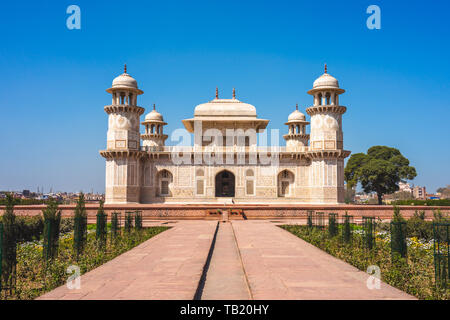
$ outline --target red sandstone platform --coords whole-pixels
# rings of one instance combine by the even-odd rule
[[[244,212],[246,219],[306,219],[308,210],[321,211],[326,213],[333,212],[342,215],[347,213],[357,218],[364,216],[369,216],[378,217],[382,219],[390,219],[393,214],[393,207],[389,205],[304,205],[288,204],[284,205],[276,204],[238,204],[230,205],[208,204],[127,204],[125,205],[105,205],[105,211],[109,214],[114,211],[118,211],[122,212],[129,211],[138,210],[142,211],[144,221],[155,220],[182,220],[221,219],[216,215],[209,215],[210,211],[219,209],[224,210],[240,210]],[[441,207],[421,206],[399,206],[404,217],[411,217],[415,211],[425,211],[427,220],[433,218],[433,210],[439,209],[443,212],[450,212],[450,206]],[[25,215],[40,215],[45,205],[35,205],[25,206],[19,205],[14,207],[16,214]],[[59,205],[63,216],[72,216],[76,205]],[[87,204],[86,207],[89,217],[94,220],[98,208],[98,204]],[[3,211],[5,206],[0,206],[0,215]],[[230,218],[243,218],[230,216]]]

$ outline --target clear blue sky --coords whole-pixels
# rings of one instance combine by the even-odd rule
[[[269,127],[285,130],[284,122],[297,102],[302,111],[313,102],[306,92],[323,72],[323,64],[327,62],[329,71],[347,91],[339,101],[349,109],[344,116],[344,147],[354,153],[364,152],[372,145],[386,145],[399,148],[419,173],[413,183],[426,186],[431,191],[450,183],[450,110],[449,14],[450,1],[298,1],[213,1],[6,1],[0,7],[0,71],[1,123],[0,190],[45,189],[72,191],[104,191],[104,160],[97,152],[106,145],[107,116],[103,109],[112,99],[105,91],[127,62],[129,72],[145,92],[138,103],[149,111],[154,102],[169,124],[167,132],[182,126],[181,120],[192,116],[194,107],[213,98],[215,87],[219,86],[221,97],[231,97],[232,87],[236,88],[238,98],[256,106],[259,117],[271,120]],[[66,7],[75,3],[81,7],[81,30],[67,30],[66,25]],[[381,30],[369,30],[366,26],[366,9],[371,3],[381,7]]]

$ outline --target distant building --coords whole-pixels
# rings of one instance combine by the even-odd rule
[[[371,201],[371,200],[375,200],[377,197],[376,193],[368,193],[360,192],[355,194],[355,203],[367,203]]]
[[[413,195],[415,199],[420,199],[425,200],[427,196],[426,192],[426,188],[425,187],[415,186],[413,189]]]
[[[408,184],[410,183],[401,182],[400,181],[398,185],[399,187],[399,191],[408,192],[412,192],[412,189],[410,185]]]

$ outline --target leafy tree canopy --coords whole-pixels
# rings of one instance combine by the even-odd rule
[[[443,198],[450,198],[450,185],[445,186],[447,187],[442,187],[437,189],[437,192],[440,193],[441,193]]]
[[[409,165],[409,160],[402,155],[398,149],[385,146],[374,146],[367,150],[367,154],[359,153],[352,155],[348,161],[344,173],[348,188],[351,188],[360,182],[365,192],[376,192],[378,197],[378,203],[382,204],[382,194],[389,194],[399,190],[398,183],[404,180],[412,180],[417,174],[415,168]]]

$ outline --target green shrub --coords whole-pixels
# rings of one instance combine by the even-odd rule
[[[407,238],[415,237],[419,239],[427,240],[428,241],[433,239],[432,221],[425,221],[426,216],[424,211],[416,211],[412,217],[408,219],[405,219],[406,223],[406,234]],[[381,222],[377,224],[377,228],[379,231],[383,231],[390,232],[390,222]]]
[[[417,209],[414,214],[411,218],[406,221],[406,227],[407,237],[415,237],[419,239],[424,239],[428,241],[432,239],[433,235],[432,222],[428,221],[425,221],[425,212],[423,211],[418,212]]]
[[[394,212],[392,220],[394,222],[404,222],[405,220],[402,215],[399,207],[395,205],[393,207]]]
[[[450,206],[450,199],[441,199],[437,200],[429,199],[427,200],[401,200],[393,201],[392,204],[397,205],[418,205],[437,206]]]
[[[55,258],[57,254],[58,250],[61,218],[61,212],[58,208],[58,203],[51,201],[43,211],[44,223],[44,227],[43,238],[44,236],[43,247],[44,245],[43,255],[46,260],[51,260]]]
[[[43,232],[44,224],[43,220],[41,216],[16,216],[15,221],[17,235],[17,240],[19,243],[24,242],[39,240]]]
[[[17,198],[13,198],[13,205],[31,205],[48,204],[52,199],[41,200],[35,199],[27,199]],[[0,199],[0,205],[6,205],[7,203],[7,199]]]
[[[307,213],[307,226],[310,228],[314,227],[313,226],[313,217],[314,211],[312,210],[308,210]]]
[[[407,255],[406,228],[406,221],[391,221],[391,228],[390,232],[391,238],[391,251],[392,259],[398,259],[399,256],[405,258]]]
[[[444,213],[439,209],[435,209],[437,210],[433,210],[433,220],[434,222],[443,223],[450,222],[449,214],[448,213]]]
[[[143,227],[142,212],[140,211],[136,211],[135,214],[135,229],[138,230],[142,229]]]
[[[85,206],[84,194],[81,191],[79,197],[75,210],[74,219],[74,240],[73,244],[74,250],[77,256],[78,256],[83,252],[87,237],[87,214]]]
[[[6,205],[4,213],[2,217],[3,230],[2,249],[2,269],[1,267],[2,273],[0,276],[1,288],[8,288],[11,293],[15,282],[16,269],[17,255],[17,233],[16,229],[13,199],[11,195],[7,193],[6,200]]]
[[[60,231],[61,234],[72,232],[74,229],[74,218],[72,217],[69,217],[65,218],[61,218]]]
[[[121,216],[120,212],[113,212],[111,216],[111,235],[114,239],[120,232]]]
[[[328,226],[329,236],[333,237],[337,235],[338,233],[337,215],[338,214],[332,213],[330,213],[329,216],[329,221]]]
[[[104,211],[103,205],[103,201],[100,201],[99,209],[98,210],[97,214],[96,233],[96,237],[98,244],[99,248],[103,250],[104,249],[106,248],[107,232],[107,216]]]
[[[132,227],[133,219],[133,212],[125,212],[125,223],[124,228],[126,232],[130,232]]]

